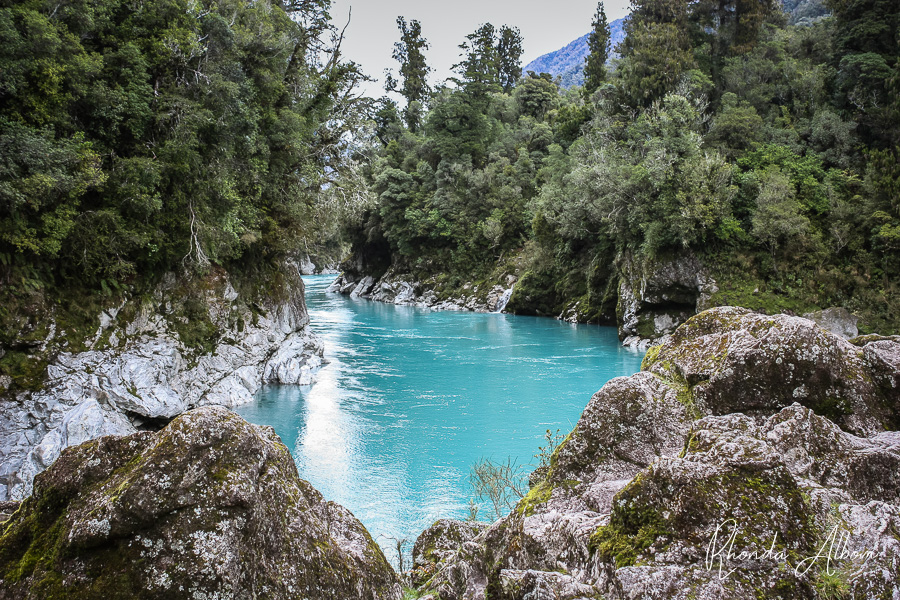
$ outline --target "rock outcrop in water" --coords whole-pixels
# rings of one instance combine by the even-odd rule
[[[401,597],[398,580],[375,541],[349,511],[324,499],[312,486],[299,478],[292,457],[271,428],[251,425],[225,408],[205,406],[178,417],[159,433],[143,432],[124,437],[106,437],[64,450],[54,465],[35,478],[34,492],[10,519],[0,540],[0,599],[90,598],[247,599],[334,599],[389,600]]]
[[[515,278],[511,276],[506,279],[505,285],[495,284],[465,284],[462,289],[454,291],[452,295],[441,294],[436,290],[440,287],[434,279],[423,282],[396,273],[391,269],[376,279],[373,275],[363,275],[361,271],[346,268],[327,291],[391,304],[416,306],[438,310],[466,310],[478,312],[502,312],[511,296]]]
[[[693,254],[686,253],[658,259],[639,261],[629,254],[623,255],[618,266],[619,278],[619,288],[617,312],[620,339],[627,345],[646,347],[653,341],[671,333],[681,324],[698,312],[710,307],[711,296],[718,290],[715,281],[706,268]]]
[[[663,345],[650,349],[641,374],[609,381],[591,400],[574,430],[554,453],[548,473],[510,513],[474,537],[460,540],[416,565],[421,573],[434,573],[421,586],[443,600],[497,598],[505,600],[620,598],[664,599],[827,598],[900,598],[900,433],[894,432],[900,410],[895,390],[900,342],[890,338],[842,340],[805,319],[784,316],[764,317],[742,309],[722,308],[701,313],[682,326]]]
[[[308,384],[321,361],[322,346],[310,331],[298,265],[288,262],[274,275],[280,282],[280,292],[264,291],[248,302],[247,294],[239,295],[226,272],[214,269],[202,283],[195,317],[171,316],[185,299],[182,281],[172,276],[161,284],[150,299],[133,299],[123,307],[104,312],[89,351],[76,353],[62,352],[50,361],[47,378],[39,391],[23,390],[0,397],[0,500],[26,498],[35,475],[50,466],[64,448],[106,435],[126,435],[142,429],[157,429],[185,410],[204,405],[233,406],[250,401],[262,383]],[[202,323],[215,334],[215,342],[204,348],[191,348],[185,343],[184,330]]]

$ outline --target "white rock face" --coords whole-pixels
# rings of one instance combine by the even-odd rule
[[[629,255],[624,256],[620,266],[619,301],[617,309],[619,323],[620,339],[630,341],[626,345],[641,347],[640,339],[651,340],[650,346],[663,336],[671,333],[682,323],[695,314],[709,307],[710,297],[719,290],[715,281],[701,262],[692,254],[684,254],[648,263],[640,263]]]
[[[361,298],[398,305],[414,306],[439,310],[486,312],[503,312],[512,294],[515,277],[508,278],[506,288],[502,285],[495,285],[485,292],[477,288],[467,285],[458,297],[440,300],[432,288],[433,282],[408,281],[389,269],[377,282],[373,276],[357,276],[345,271],[326,291],[333,293],[349,294],[353,298]]]
[[[302,284],[296,264],[287,264],[289,296],[254,314],[237,301],[238,295],[224,275],[207,295],[210,320],[220,328],[219,342],[212,353],[198,355],[182,343],[167,321],[145,304],[131,323],[117,322],[115,313],[105,312],[95,342],[107,328],[114,328],[110,341],[125,340],[118,345],[74,354],[62,353],[48,366],[48,378],[42,390],[0,399],[0,500],[18,500],[30,495],[33,477],[54,462],[64,448],[105,435],[127,435],[146,428],[155,429],[192,407],[211,405],[232,407],[249,402],[264,383],[310,385],[314,371],[321,365],[322,345],[309,329]],[[159,301],[166,295],[161,288]],[[240,316],[241,327],[234,324]]]

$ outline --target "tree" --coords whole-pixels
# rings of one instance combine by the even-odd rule
[[[501,26],[497,47],[497,54],[499,82],[504,92],[509,93],[515,85],[522,73],[521,65],[522,45],[523,39],[518,28],[512,28],[505,26]]]
[[[410,130],[415,132],[420,124],[420,110],[409,110],[413,103],[423,103],[427,98],[430,91],[427,81],[427,76],[431,69],[426,63],[423,51],[429,49],[429,44],[421,34],[421,25],[419,21],[411,20],[408,24],[404,17],[398,15],[397,24],[401,34],[401,40],[394,44],[393,58],[400,63],[400,76],[403,82],[399,82],[388,72],[385,87],[387,91],[400,93],[407,100],[407,107],[404,113],[405,119]]]
[[[138,10],[125,0],[72,0],[52,5],[39,2],[5,3],[0,10],[0,245],[0,254],[39,269],[48,285],[65,284],[97,289],[111,281],[141,284],[166,271],[283,255],[316,227],[310,216],[324,186],[341,172],[352,154],[345,133],[361,112],[351,89],[361,76],[355,64],[341,60],[340,35],[329,22],[326,0],[257,3],[244,0],[198,3],[184,0],[144,3]]]
[[[688,31],[687,4],[681,0],[632,0],[632,13],[625,26],[626,37],[617,49],[622,57],[618,70],[620,85],[627,101],[633,106],[647,107],[674,89],[684,72],[695,66]]]
[[[759,192],[757,198],[757,209],[752,219],[752,232],[755,237],[769,248],[774,262],[776,250],[780,244],[786,240],[803,235],[808,231],[810,224],[808,219],[801,214],[801,203],[797,200],[795,189],[789,177],[776,167],[772,167],[763,171],[759,178]]]
[[[462,51],[463,60],[452,67],[463,79],[454,81],[462,85],[470,95],[477,98],[485,96],[489,91],[496,91],[500,89],[500,66],[496,38],[496,29],[491,23],[484,23],[476,31],[466,36],[467,41],[462,43],[459,47]]]
[[[584,75],[585,79],[584,88],[585,92],[589,94],[595,91],[606,80],[606,64],[609,54],[610,30],[602,1],[598,5],[592,24],[592,30],[588,39],[589,53],[585,60]]]

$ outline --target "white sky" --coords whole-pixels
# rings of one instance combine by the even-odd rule
[[[333,22],[340,30],[346,23],[348,11],[352,6],[352,16],[342,47],[343,56],[360,64],[368,75],[380,80],[364,88],[370,96],[383,96],[384,68],[391,68],[396,72],[398,63],[391,58],[394,42],[400,39],[396,22],[397,15],[421,21],[423,35],[431,45],[425,56],[433,70],[429,82],[433,85],[452,75],[450,67],[460,59],[458,45],[483,22],[490,22],[498,28],[503,25],[519,27],[524,38],[522,63],[523,67],[539,56],[558,49],[590,31],[591,22],[598,0],[553,0],[546,2],[503,0],[333,0],[331,11]],[[628,0],[605,0],[604,7],[609,21],[624,17],[628,9]]]

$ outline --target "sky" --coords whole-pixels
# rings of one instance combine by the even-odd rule
[[[459,61],[459,44],[482,23],[489,22],[498,27],[505,25],[519,28],[524,39],[522,62],[523,67],[537,57],[560,48],[590,31],[592,18],[597,6],[597,0],[554,0],[547,2],[503,0],[333,0],[331,11],[333,22],[340,29],[347,23],[348,11],[353,10],[342,47],[343,58],[359,63],[367,74],[378,79],[364,88],[368,95],[383,96],[384,71],[387,67],[396,71],[398,64],[392,57],[393,44],[400,38],[396,22],[397,15],[421,21],[423,34],[430,45],[425,58],[433,70],[429,81],[433,86],[452,75],[451,66]],[[627,15],[628,0],[605,0],[604,6],[609,22]]]

